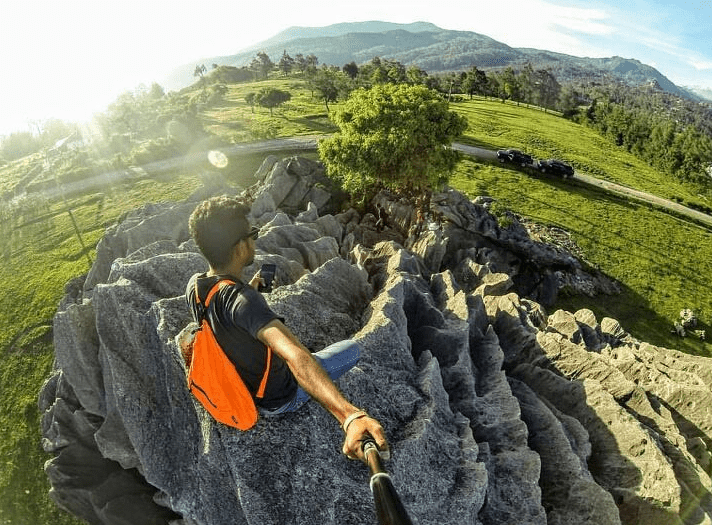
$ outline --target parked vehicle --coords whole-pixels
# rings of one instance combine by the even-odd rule
[[[573,167],[559,160],[553,159],[549,159],[547,160],[539,161],[538,168],[542,173],[549,173],[561,176],[564,179],[573,177],[574,173]]]
[[[500,162],[509,162],[517,164],[523,167],[533,164],[533,159],[531,155],[527,154],[515,149],[509,149],[505,150],[497,150],[497,157]]]

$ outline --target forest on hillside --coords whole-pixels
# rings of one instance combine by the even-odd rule
[[[124,93],[101,114],[96,117],[92,127],[92,142],[117,165],[137,163],[178,153],[181,141],[191,140],[202,133],[199,111],[218,103],[227,89],[225,84],[251,82],[272,77],[292,77],[304,80],[314,96],[323,101],[327,114],[331,103],[346,99],[351,91],[383,83],[401,83],[423,85],[440,93],[449,100],[477,95],[538,106],[595,129],[617,146],[624,148],[658,169],[680,180],[706,185],[712,182],[712,111],[709,104],[690,100],[666,92],[656,85],[632,86],[611,78],[590,80],[578,79],[561,82],[547,69],[534,69],[530,63],[518,70],[508,67],[501,69],[484,71],[474,67],[458,72],[431,74],[417,66],[407,66],[396,60],[376,57],[362,64],[352,62],[339,66],[321,64],[314,54],[290,56],[285,50],[279,58],[272,59],[264,52],[258,52],[249,65],[242,67],[212,64],[210,68],[200,63],[195,69],[196,84],[177,92],[166,93],[158,84]],[[36,131],[18,132],[3,138],[0,148],[0,165],[49,147],[70,134],[85,134],[77,125],[52,120],[38,125]],[[289,93],[264,90],[246,96],[247,103],[272,109],[288,101]],[[166,128],[172,140],[163,143],[155,138],[164,136]],[[154,140],[154,145],[141,144],[147,140]]]

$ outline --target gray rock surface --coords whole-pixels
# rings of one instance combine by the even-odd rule
[[[393,451],[386,465],[403,502],[418,525],[477,524],[691,524],[711,523],[712,361],[636,341],[613,319],[598,320],[591,310],[548,314],[536,298],[555,296],[559,286],[579,280],[583,267],[571,254],[531,239],[519,224],[503,230],[485,208],[450,190],[430,199],[440,225],[408,239],[415,213],[408,203],[383,194],[377,197],[391,219],[384,232],[376,232],[374,217],[351,210],[336,216],[320,182],[323,168],[308,160],[268,158],[258,172],[261,181],[247,192],[253,197],[252,217],[261,230],[255,263],[243,272],[248,280],[264,261],[277,264],[277,286],[266,300],[312,351],[344,338],[355,338],[364,349],[360,363],[337,382],[344,395],[383,422]],[[55,457],[45,466],[55,503],[91,524],[301,524],[307,525],[376,523],[366,467],[340,455],[342,432],[331,416],[313,401],[293,414],[261,420],[246,433],[214,423],[189,394],[176,337],[191,321],[183,292],[187,279],[207,267],[187,233],[187,218],[197,202],[184,203],[144,206],[107,231],[99,246],[96,263],[82,285],[73,282],[56,315],[54,325],[56,366],[40,395],[43,447]]]

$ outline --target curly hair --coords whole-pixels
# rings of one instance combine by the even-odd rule
[[[212,268],[225,268],[231,261],[233,247],[248,235],[251,228],[247,218],[250,208],[237,198],[224,195],[211,198],[200,203],[192,213],[189,220],[189,230],[199,249]]]

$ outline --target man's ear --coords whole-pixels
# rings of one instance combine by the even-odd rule
[[[234,247],[232,253],[233,261],[242,259],[246,256],[247,244],[244,240],[237,243]]]
[[[232,260],[234,260],[242,255],[242,250],[244,250],[243,244],[245,244],[241,241],[234,245],[234,246],[232,250]]]

